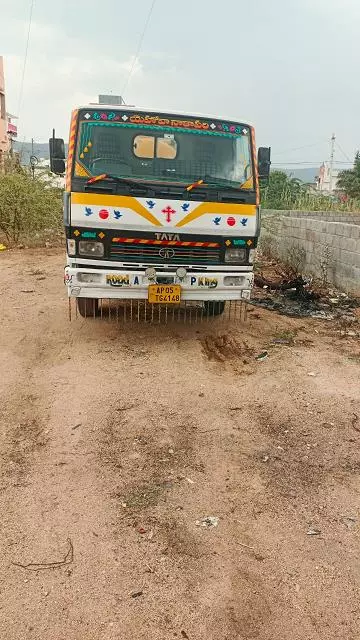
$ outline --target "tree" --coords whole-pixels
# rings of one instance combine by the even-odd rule
[[[360,153],[358,150],[355,157],[354,165],[352,169],[340,171],[339,174],[337,184],[337,188],[341,189],[348,197],[356,199],[356,198],[360,198]]]
[[[274,209],[288,209],[295,205],[300,196],[305,193],[306,187],[299,179],[289,177],[284,171],[276,170],[270,173],[269,183],[262,193],[262,203],[265,208]]]

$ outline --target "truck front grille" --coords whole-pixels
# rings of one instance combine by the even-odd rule
[[[219,243],[201,242],[184,242],[156,241],[148,241],[124,242],[120,240],[111,243],[110,252],[110,259],[113,260],[127,262],[141,262],[162,264],[197,264],[201,265],[220,264],[221,260],[221,248]]]

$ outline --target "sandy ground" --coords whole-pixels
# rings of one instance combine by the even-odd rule
[[[358,337],[340,337],[338,325],[311,320],[294,320],[254,309],[247,324],[221,325],[215,321],[199,326],[167,326],[123,325],[98,319],[68,321],[61,250],[26,251],[0,255],[1,327],[0,395],[1,451],[0,638],[6,640],[165,640],[169,639],[212,640],[356,640],[360,639],[360,454],[360,347]],[[208,515],[218,518],[218,527],[208,528],[196,524]],[[286,337],[294,344],[269,347],[272,340]],[[270,357],[259,363],[254,357],[268,347]],[[32,563],[46,563],[42,566],[20,567]]]

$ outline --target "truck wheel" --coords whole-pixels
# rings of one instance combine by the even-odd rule
[[[205,315],[210,317],[213,316],[217,316],[221,315],[224,311],[225,307],[225,302],[223,301],[205,301],[204,304],[204,309]]]
[[[83,298],[79,297],[77,300],[77,308],[80,315],[85,318],[95,317],[99,315],[99,303],[98,299],[92,298]]]

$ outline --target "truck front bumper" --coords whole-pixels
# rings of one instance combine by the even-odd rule
[[[157,280],[150,280],[143,271],[129,271],[125,269],[113,270],[84,268],[67,266],[65,270],[64,281],[67,286],[69,297],[78,297],[102,299],[139,299],[146,300],[148,296],[148,288],[150,284],[179,284],[181,288],[181,299],[185,301],[201,301],[210,300],[219,301],[249,299],[253,283],[253,270],[230,272],[190,272],[181,280],[173,271],[157,273]]]

